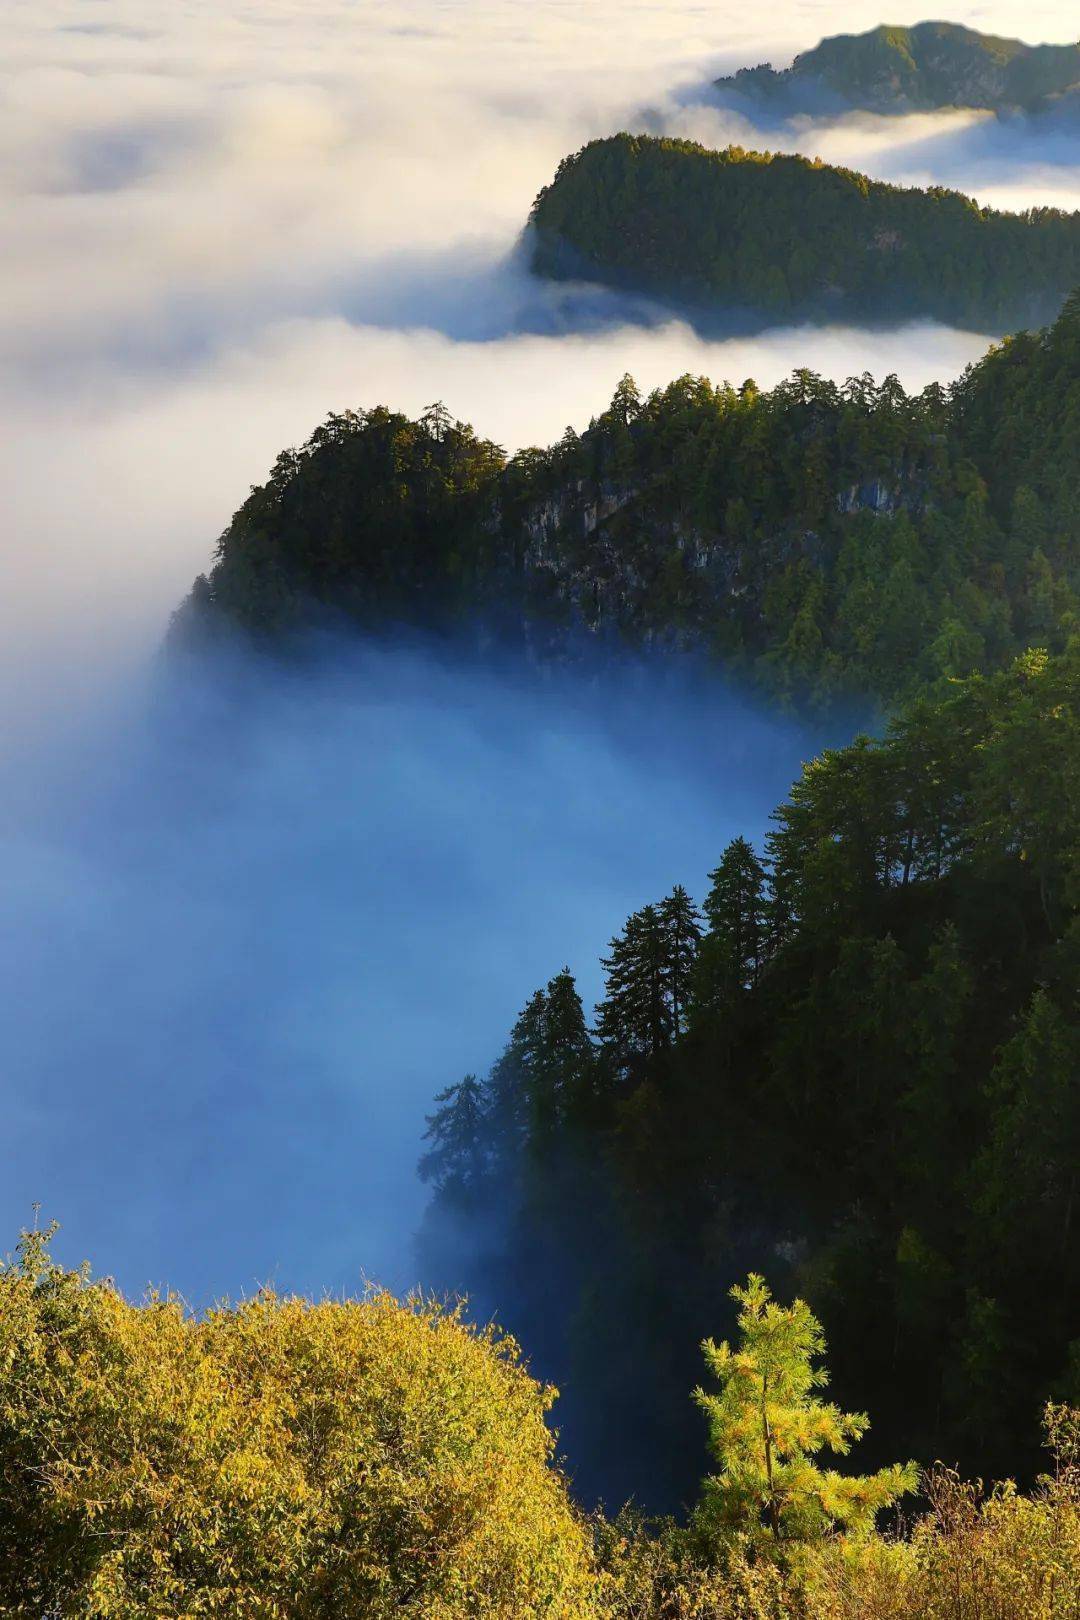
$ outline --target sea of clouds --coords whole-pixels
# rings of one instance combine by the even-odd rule
[[[280,0],[19,0],[7,11],[0,81],[0,473],[5,521],[0,557],[1,1078],[7,1123],[0,1167],[0,1249],[37,1200],[66,1223],[66,1241],[134,1286],[153,1276],[203,1295],[274,1275],[310,1288],[371,1273],[403,1281],[418,1195],[410,1174],[428,1096],[463,1069],[490,1062],[514,1008],[568,956],[584,976],[628,908],[679,878],[695,885],[732,831],[756,831],[811,742],[730,694],[712,710],[694,684],[640,704],[630,727],[604,684],[538,695],[510,674],[448,666],[428,649],[339,650],[304,687],[245,681],[220,713],[212,694],[164,692],[154,653],[168,616],[251,484],[329,411],[383,402],[415,413],[437,398],[508,448],[550,440],[602,408],[625,369],[648,389],[684,371],[771,384],[798,363],[833,376],[894,370],[909,387],[956,376],[988,340],[926,323],[888,332],[814,326],[711,342],[665,312],[586,287],[537,285],[523,267],[518,238],[532,198],[566,152],[617,128],[665,129],[715,143],[780,144],[709,99],[712,77],[882,20],[871,0],[783,4],[755,14],[733,4],[427,0],[390,4]],[[950,183],[1000,206],[1080,205],[1078,153],[1066,135],[957,115],[799,123],[783,143],[899,181]],[[1052,41],[1076,35],[1073,7],[1003,0],[950,13],[976,27]],[[662,718],[663,780],[633,739]]]

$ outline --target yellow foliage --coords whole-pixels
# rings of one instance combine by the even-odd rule
[[[228,1616],[233,1620],[424,1616],[424,1620],[519,1620],[539,1614],[575,1620],[592,1612],[589,1548],[552,1459],[553,1439],[544,1417],[555,1395],[529,1377],[513,1341],[494,1330],[476,1331],[452,1311],[379,1293],[361,1301],[308,1301],[265,1294],[197,1318],[173,1297],[132,1305],[112,1286],[54,1268],[41,1239],[30,1239],[19,1262],[0,1270],[0,1614],[131,1620],[147,1616]]]
[[[1075,1620],[1080,1611],[1080,1412],[1050,1406],[1046,1422],[1056,1469],[1027,1497],[1007,1481],[984,1494],[979,1487],[940,1467],[923,1480],[928,1506],[900,1536],[836,1534],[821,1542],[787,1542],[779,1558],[764,1558],[751,1537],[741,1537],[710,1557],[692,1534],[670,1523],[649,1525],[623,1514],[613,1523],[596,1521],[595,1544],[602,1572],[603,1613],[613,1620]]]
[[[50,1260],[47,1235],[25,1238],[17,1262],[0,1267],[0,1616],[55,1620],[411,1620],[1074,1620],[1080,1612],[1080,1413],[1051,1406],[1046,1421],[1056,1468],[1029,1497],[1007,1483],[987,1493],[940,1468],[924,1481],[929,1509],[898,1539],[869,1532],[780,1539],[767,1558],[754,1534],[736,1532],[719,1544],[695,1525],[649,1524],[629,1513],[584,1525],[569,1504],[546,1419],[555,1393],[532,1380],[512,1339],[428,1302],[374,1294],[363,1300],[312,1302],[265,1293],[198,1318],[173,1297],[131,1304],[111,1284],[62,1270]]]
[[[977,1486],[944,1469],[936,1469],[924,1482],[931,1509],[914,1524],[909,1540],[878,1540],[855,1548],[840,1542],[813,1556],[802,1573],[807,1620],[1073,1620],[1080,1611],[1080,1471],[1067,1450],[1077,1432],[1077,1413],[1048,1407],[1048,1428],[1056,1447],[1057,1469],[1031,1496],[1024,1496],[1008,1481],[983,1496]]]

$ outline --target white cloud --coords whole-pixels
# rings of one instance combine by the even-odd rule
[[[952,375],[983,346],[979,337],[921,329],[906,335],[784,331],[728,345],[708,344],[670,320],[651,330],[620,322],[619,303],[584,302],[599,329],[586,333],[572,296],[533,285],[509,259],[531,199],[562,155],[592,135],[649,117],[716,141],[748,133],[731,115],[687,104],[686,89],[741,61],[789,55],[828,28],[866,26],[877,17],[868,0],[826,8],[790,0],[764,18],[732,5],[500,3],[166,5],[163,0],[47,0],[14,8],[0,77],[1,351],[4,365],[2,462],[10,536],[5,552],[3,626],[10,653],[36,634],[114,643],[121,623],[151,635],[252,481],[332,407],[383,401],[412,410],[436,396],[506,445],[546,439],[600,407],[624,368],[649,385],[685,369],[771,381],[798,362],[832,373],[897,369],[907,382]],[[803,147],[898,178],[978,179],[983,194],[1022,203],[1076,187],[1075,171],[970,118],[844,121],[799,135]],[[977,24],[1052,38],[1071,31],[1064,4],[1025,8],[1009,2],[965,13]]]

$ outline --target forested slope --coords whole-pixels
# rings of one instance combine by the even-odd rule
[[[1080,215],[1043,207],[1012,215],[983,207],[955,190],[903,188],[801,156],[748,151],[736,146],[715,152],[690,141],[624,134],[592,142],[560,164],[552,183],[541,191],[531,213],[534,269],[544,275],[591,279],[652,293],[708,315],[741,308],[781,318],[804,316],[886,322],[922,316],[993,333],[1051,318],[1080,277]]]
[[[223,621],[272,639],[330,613],[367,625],[435,625],[462,633],[479,627],[544,657],[572,657],[581,644],[692,648],[782,701],[826,707],[870,694],[891,701],[941,676],[1002,667],[1031,642],[1060,648],[1074,619],[1080,576],[1080,296],[1073,296],[1052,328],[1015,337],[992,351],[952,388],[907,395],[895,378],[856,377],[841,387],[803,370],[770,392],[685,377],[643,400],[625,378],[608,410],[581,433],[510,458],[438,408],[416,422],[382,408],[333,417],[300,449],[283,453],[266,484],[254,490],[221,538],[216,565],[179,616],[178,633]]]
[[[700,1469],[700,1428],[685,1399],[696,1341],[713,1329],[727,1278],[754,1267],[803,1294],[831,1326],[837,1398],[875,1414],[870,1456],[940,1458],[981,1473],[1037,1469],[1036,1416],[1043,1400],[1080,1396],[1080,643],[1054,658],[1034,651],[993,677],[973,676],[903,710],[880,740],[861,739],[812,761],[779,811],[764,851],[739,838],[722,851],[695,901],[681,888],[643,900],[604,958],[606,996],[590,1017],[567,969],[529,998],[491,1075],[454,1084],[439,1096],[421,1169],[435,1189],[422,1243],[426,1275],[460,1281],[463,1254],[475,1256],[467,1284],[499,1307],[569,1392],[565,1430],[584,1483],[616,1500],[635,1489],[653,1504],[680,1501]]]
[[[490,1078],[453,1084],[437,1105],[424,1169],[436,1192],[424,1235],[424,1275],[458,1285],[471,1252],[477,1298],[497,1305],[567,1392],[566,1427],[584,1486],[675,1502],[700,1472],[700,1431],[687,1400],[698,1337],[711,1329],[727,1282],[754,1266],[803,1291],[832,1324],[838,1391],[877,1414],[871,1448],[1003,1472],[1034,1467],[1040,1401],[1077,1392],[1080,1334],[1075,1171],[1080,1157],[1078,966],[1077,593],[1080,583],[1080,297],[1074,295],[1052,327],[999,345],[953,387],[907,396],[893,378],[836,385],[802,371],[769,393],[685,378],[643,400],[625,378],[608,410],[581,434],[510,458],[435,407],[417,423],[383,409],[333,418],[245,501],[178,621],[178,635],[236,624],[272,644],[330,614],[384,630],[398,623],[501,638],[543,659],[611,643],[696,649],[785,701],[823,706],[873,693],[897,714],[890,732],[816,760],[780,811],[768,850],[721,849],[699,908],[680,890],[645,904],[611,946],[605,1001],[593,1020],[561,967],[530,1000]]]

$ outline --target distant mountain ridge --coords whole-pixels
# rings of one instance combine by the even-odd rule
[[[1059,113],[1080,119],[1080,44],[1034,46],[942,21],[926,21],[910,27],[881,25],[863,34],[833,36],[796,57],[791,67],[778,71],[766,63],[714,81],[719,89],[788,111],[835,110],[843,106],[884,114],[962,108],[986,110],[1002,115]]]
[[[546,276],[583,279],[652,294],[711,319],[744,310],[778,319],[803,317],[883,322],[929,317],[993,334],[1050,320],[1080,276],[1080,214],[1044,208],[1011,214],[986,208],[955,190],[893,186],[815,159],[732,147],[716,152],[689,141],[623,133],[592,142],[561,162],[552,183],[541,191],[531,213],[534,270]]]

